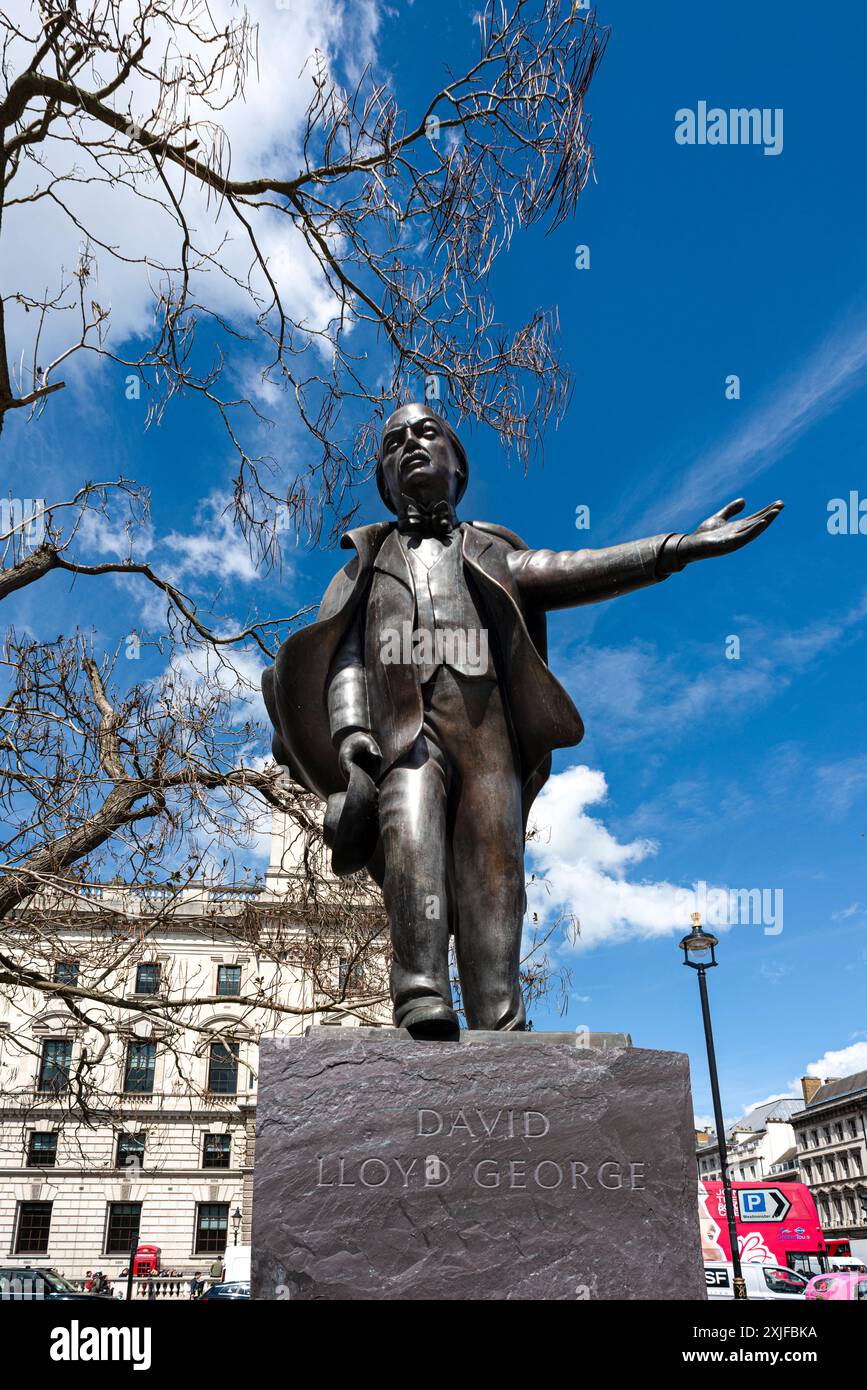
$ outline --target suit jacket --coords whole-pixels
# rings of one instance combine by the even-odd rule
[[[340,543],[356,553],[330,583],[314,623],[291,636],[280,648],[274,665],[263,672],[263,696],[275,731],[272,746],[274,758],[294,779],[324,799],[345,786],[336,755],[341,736],[353,727],[372,731],[383,753],[383,773],[411,746],[420,731],[423,715],[418,669],[410,664],[382,664],[363,635],[414,621],[415,604],[412,577],[392,521],[349,530]],[[525,817],[550,772],[552,749],[576,745],[583,736],[583,722],[574,704],[547,667],[546,611],[609,598],[660,581],[659,560],[667,536],[659,536],[604,549],[568,551],[530,550],[514,533],[492,524],[474,522],[460,526],[465,575],[473,586],[493,637],[498,671],[519,750]]]

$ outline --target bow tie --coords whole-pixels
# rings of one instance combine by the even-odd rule
[[[447,537],[457,525],[457,519],[449,502],[444,499],[429,508],[424,508],[409,500],[398,520],[398,528],[401,533],[424,536]]]

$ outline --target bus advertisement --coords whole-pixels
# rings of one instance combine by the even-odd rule
[[[827,1272],[827,1248],[812,1193],[803,1183],[733,1182],[732,1186],[740,1258],[742,1263],[774,1264],[794,1269],[807,1276]],[[698,1199],[703,1258],[706,1263],[731,1261],[731,1248],[725,1210],[723,1184],[719,1179],[698,1182]]]

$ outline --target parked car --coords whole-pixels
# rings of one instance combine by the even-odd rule
[[[809,1282],[804,1295],[806,1299],[817,1301],[841,1301],[852,1300],[867,1301],[867,1274],[856,1271],[840,1271],[814,1276]]]
[[[104,1292],[86,1291],[77,1287],[64,1277],[52,1270],[36,1267],[7,1267],[0,1267],[0,1301],[86,1301],[110,1299],[112,1295],[110,1285]]]
[[[867,1275],[867,1265],[860,1259],[854,1257],[834,1256],[829,1261],[829,1267],[831,1272],[855,1273],[862,1273]]]
[[[220,1283],[249,1283],[251,1276],[251,1261],[252,1247],[249,1245],[227,1246],[224,1258]]]
[[[745,1280],[748,1299],[764,1301],[782,1299],[803,1298],[809,1279],[789,1267],[772,1264],[744,1263],[741,1269]],[[704,1262],[708,1298],[734,1298],[733,1268],[730,1262]]]
[[[245,1281],[235,1281],[237,1282],[215,1284],[206,1290],[197,1301],[212,1301],[228,1299],[244,1299],[248,1300],[251,1298],[250,1283]]]

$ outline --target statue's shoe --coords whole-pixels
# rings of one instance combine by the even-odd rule
[[[406,1014],[399,1025],[408,1031],[414,1040],[437,1041],[458,1041],[460,1036],[460,1024],[456,1013],[443,1002],[423,1004]]]

